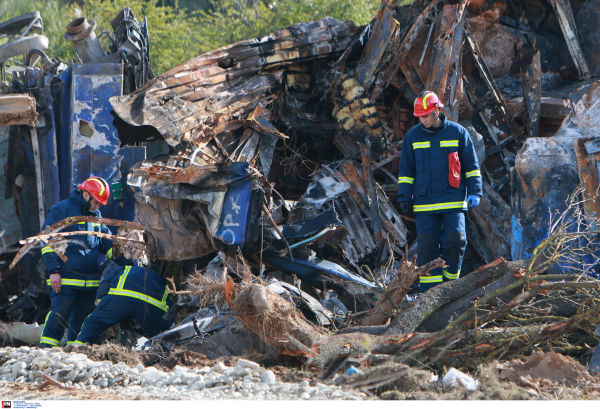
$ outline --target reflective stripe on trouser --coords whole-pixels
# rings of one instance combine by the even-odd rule
[[[418,248],[418,264],[421,266],[440,257],[440,243],[443,248],[442,258],[448,266],[444,269],[438,268],[431,271],[430,276],[420,277],[420,289],[425,291],[443,282],[458,279],[466,246],[466,238],[464,213],[459,211],[437,214],[415,214],[417,228]]]
[[[50,347],[55,346],[59,346],[60,340],[61,339],[56,339],[48,337],[43,336],[43,330],[42,335],[40,341],[40,348]],[[50,310],[46,317],[44,325],[44,329],[45,329],[49,318],[52,312]]]
[[[106,295],[90,316],[86,318],[85,322],[77,339],[77,343],[97,343],[98,338],[104,331],[118,322],[127,319],[136,319],[140,324],[145,332],[147,338],[153,337],[170,328],[171,323],[163,319],[164,311],[159,308],[147,303],[140,303],[122,296]]]
[[[95,302],[95,294],[93,291],[77,289],[70,287],[61,287],[61,291],[57,293],[50,289],[50,293],[52,308],[46,319],[46,321],[43,331],[40,346],[57,346],[64,335],[65,328],[68,328],[67,338],[67,342],[75,341],[85,318],[93,311]]]

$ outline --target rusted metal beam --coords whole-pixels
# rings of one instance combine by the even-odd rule
[[[44,242],[54,248],[54,246],[62,246],[62,241],[57,241],[53,244],[52,239],[76,236],[87,235],[107,239],[120,246],[127,246],[140,251],[147,251],[147,245],[140,241],[117,235],[113,235],[104,233],[89,231],[77,231],[73,232],[59,232],[47,234],[43,234],[31,237],[25,240],[21,240],[19,244],[27,244],[28,246],[21,249],[15,257],[9,267],[13,269],[16,264],[27,252],[31,247],[33,245],[40,242]],[[64,253],[57,252],[58,256],[65,261]]]
[[[440,19],[439,35],[434,41],[432,58],[435,63],[431,65],[432,71],[425,88],[436,93],[444,103],[447,113],[451,113],[452,101],[450,101],[450,96],[453,83],[447,90],[448,77],[451,72],[451,67],[454,55],[458,50],[454,48],[455,44],[459,48],[460,39],[462,38],[462,28],[467,1],[463,0],[459,5],[448,5],[444,6]]]
[[[373,178],[370,147],[367,145],[361,145],[361,155],[363,170],[363,180],[365,185],[370,214],[371,214],[371,221],[373,228],[374,235],[376,243],[379,243],[383,238],[381,230],[381,221],[379,215],[379,207]]]
[[[47,226],[43,232],[37,235],[21,241],[20,242],[23,246],[14,258],[10,268],[13,268],[16,264],[31,248],[33,246],[40,241],[39,238],[45,235],[55,234],[72,225],[82,222],[98,223],[110,226],[114,226],[128,230],[139,230],[143,231],[144,227],[140,223],[111,219],[100,218],[89,216],[74,216],[62,220],[50,226]],[[84,233],[80,231],[76,233],[80,235],[95,232],[90,232]]]
[[[387,4],[384,4],[373,27],[371,36],[362,56],[361,60],[356,70],[356,76],[360,84],[367,89],[374,80],[373,75],[378,66],[381,59],[395,31],[399,28],[399,23],[393,18],[394,8]]]
[[[590,222],[594,223],[596,229],[599,229],[597,218],[600,214],[600,199],[598,196],[598,189],[600,185],[600,174],[599,170],[600,160],[600,139],[596,138],[579,138],[574,141],[574,149],[576,153],[579,179],[585,188],[583,204],[586,216],[589,218]]]
[[[530,65],[521,70],[522,86],[525,104],[528,113],[527,118],[528,137],[539,137],[539,125],[541,105],[541,64],[540,51],[538,50],[534,56]]]
[[[437,3],[432,1],[428,5],[417,19],[403,40],[399,50],[390,65],[387,75],[383,78],[383,82],[386,88],[390,84],[394,75],[399,68],[401,63],[406,57],[412,45],[412,43],[418,34],[422,26],[431,13]]]
[[[570,2],[563,0],[551,0],[556,16],[561,28],[570,53],[577,69],[580,80],[586,80],[590,79],[591,75],[577,37],[577,29],[571,7]]]

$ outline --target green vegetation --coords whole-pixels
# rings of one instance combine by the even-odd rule
[[[244,0],[214,0],[212,6],[190,11],[182,6],[194,3],[182,0],[86,0],[75,3],[64,0],[0,0],[0,21],[4,21],[27,12],[39,10],[44,21],[44,30],[51,43],[47,55],[69,62],[75,59],[71,44],[63,39],[67,24],[73,19],[82,16],[98,23],[96,31],[98,35],[104,30],[111,32],[110,22],[122,8],[130,6],[139,22],[146,16],[149,22],[150,48],[151,62],[155,73],[159,74],[203,53],[237,41],[262,36],[297,23],[320,19],[328,15],[339,20],[352,20],[358,25],[366,24],[372,19],[382,0],[265,0],[252,2]],[[101,41],[108,48],[107,40],[104,36]]]

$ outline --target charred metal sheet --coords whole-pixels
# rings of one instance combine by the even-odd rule
[[[375,191],[373,176],[371,156],[369,147],[363,145],[361,148],[361,152],[363,176],[363,180],[365,187],[365,192],[367,196],[369,211],[375,240],[378,244],[383,238],[381,230],[381,222],[379,214],[379,209],[378,198]]]
[[[576,137],[594,137],[598,136],[598,130],[600,127],[600,107],[597,105],[600,100],[600,81],[596,81],[592,83],[581,87],[576,90],[567,97],[567,104],[570,108],[570,112],[564,120],[562,125],[556,134],[557,136]]]
[[[405,58],[400,64],[400,68],[405,77],[408,84],[410,88],[415,95],[419,94],[425,90],[424,80],[422,80],[412,64],[411,60],[409,58]]]
[[[532,63],[523,69],[521,71],[523,93],[527,110],[527,119],[528,137],[539,137],[539,127],[541,104],[541,61],[540,53],[538,50],[533,58]]]
[[[341,246],[346,257],[352,262],[357,263],[364,258],[374,252],[377,248],[372,236],[366,225],[359,208],[349,193],[345,192],[338,197],[335,201],[335,209],[342,222],[343,227],[348,231],[348,235],[343,240]]]
[[[577,159],[573,148],[575,139],[568,137],[554,137],[550,138],[529,138],[516,157],[513,175],[511,252],[513,260],[521,260],[531,257],[535,248],[547,237],[551,213],[562,212],[566,209],[567,198],[573,191],[578,182]]]
[[[143,162],[136,165],[128,179],[128,183],[136,192],[136,216],[148,234],[148,249],[152,259],[181,260],[199,257],[224,248],[215,238],[229,245],[249,248],[256,244],[257,223],[263,196],[252,190],[248,172],[248,163],[244,162],[201,166],[190,164],[184,168],[169,167]]]
[[[276,292],[281,295],[287,295],[292,303],[296,305],[297,308],[306,308],[315,315],[318,324],[325,326],[326,325],[331,325],[334,317],[329,311],[325,309],[319,301],[305,292],[290,284],[283,281],[279,281],[275,279],[271,279],[268,284],[268,288]]]
[[[492,19],[489,14],[472,17],[468,19],[469,25],[481,51],[482,55],[491,74],[495,78],[501,78],[509,74],[515,59],[515,45],[519,40],[513,35],[502,25],[497,22],[497,19]],[[499,18],[499,12],[493,16]],[[497,1],[496,5],[503,4]]]
[[[586,60],[581,49],[577,35],[577,29],[570,3],[564,0],[550,0],[558,20],[570,53],[577,69],[580,80],[588,80],[591,76]]]
[[[12,95],[0,95],[0,125],[21,125],[36,126],[38,122],[38,114],[36,110],[36,102],[34,98],[24,94],[14,94]]]
[[[472,105],[488,133],[489,137],[486,141],[486,160],[483,164],[483,169],[487,174],[494,189],[499,192],[505,189],[510,181],[507,161],[514,156],[515,147],[512,148],[513,152],[509,152],[507,145],[517,140],[521,130],[512,117],[492,76],[488,69],[468,22],[464,24],[464,34],[469,52],[466,57],[474,60],[475,66],[479,73],[480,78],[471,78],[472,83],[465,83],[466,92]]]
[[[600,53],[597,51],[600,50],[600,33],[598,29],[598,23],[600,20],[600,0],[588,0],[583,5],[575,17],[577,29],[578,38],[583,40],[580,42],[582,52],[590,70],[590,74],[594,77],[600,76]]]
[[[170,144],[175,145],[184,139],[185,134],[195,129],[201,129],[202,124],[214,124],[217,113],[222,120],[235,115],[246,116],[260,99],[271,93],[272,87],[282,83],[282,71],[273,74],[255,75],[263,68],[277,64],[290,65],[299,61],[321,58],[345,49],[351,42],[356,29],[351,21],[339,22],[329,17],[315,22],[296,25],[262,38],[243,41],[209,52],[175,68],[149,82],[146,86],[125,97],[111,99],[113,106],[117,115],[131,126],[152,125]],[[224,68],[219,62],[225,60],[232,62]]]
[[[404,38],[398,51],[391,63],[386,74],[382,80],[386,87],[390,84],[394,75],[399,69],[400,65],[407,55],[412,46],[413,42],[421,29],[426,20],[431,14],[434,8],[437,4],[437,2],[430,2],[414,23]]]
[[[382,228],[389,236],[396,246],[401,248],[406,244],[407,234],[408,232],[400,217],[391,204],[382,189],[377,184],[376,188],[379,205],[379,210]],[[362,169],[351,161],[346,160],[340,164],[337,174],[340,179],[349,183],[351,187],[349,191],[351,196],[357,204],[364,215],[372,221],[368,198],[363,177]],[[381,212],[382,207],[386,210]],[[375,232],[371,233],[374,237]]]
[[[480,234],[486,242],[492,256],[492,260],[485,262],[490,262],[501,257],[509,260],[511,256],[511,218],[512,216],[510,206],[494,191],[490,185],[484,182],[483,185],[483,196],[480,205],[476,208],[469,209],[470,218],[475,224]]]
[[[462,56],[462,30],[464,19],[464,14],[467,2],[466,0],[457,5],[446,5],[438,19],[439,25],[439,34],[435,39],[433,45],[433,52],[431,57],[435,63],[431,65],[431,72],[425,88],[434,92],[438,95],[445,105],[446,114],[450,117],[452,116],[452,108],[458,102],[450,99],[456,86],[456,82],[458,78],[456,74],[458,59],[454,55]],[[456,120],[459,118],[452,118],[451,119]]]
[[[377,249],[371,233],[367,227],[356,202],[348,192],[350,185],[347,181],[343,181],[336,172],[327,166],[322,166],[313,179],[306,192],[300,199],[304,209],[315,208],[327,212],[332,211],[337,214],[346,233],[339,244],[343,254],[347,257],[350,262],[356,264]]]
[[[600,185],[600,173],[599,169],[600,163],[600,138],[580,138],[575,141],[574,146],[577,162],[580,183],[586,188],[584,194],[586,200],[583,201],[583,206],[587,217],[597,225],[600,212],[600,199],[598,196],[598,189]]]
[[[383,153],[386,147],[386,140],[383,126],[376,108],[366,95],[363,88],[351,74],[342,74],[336,79],[332,85],[331,94],[334,104],[334,108],[332,114],[341,125],[346,134],[351,138],[364,145],[370,145],[373,153],[377,158]]]
[[[371,36],[364,51],[360,62],[356,70],[356,74],[359,84],[368,89],[374,80],[374,74],[385,51],[396,30],[400,26],[393,16],[394,12],[394,8],[389,5],[386,0],[379,11],[377,19],[373,27]]]
[[[263,259],[265,263],[273,267],[289,274],[296,274],[301,277],[322,276],[332,278],[335,282],[343,281],[356,284],[379,292],[379,287],[374,283],[362,277],[352,273],[341,266],[332,262],[315,258],[307,260],[296,259],[293,263],[287,257],[279,257],[270,253],[264,252]]]

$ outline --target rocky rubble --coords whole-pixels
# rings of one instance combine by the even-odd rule
[[[240,359],[234,367],[229,367],[220,362],[211,367],[206,366],[200,369],[192,369],[176,365],[171,372],[164,372],[154,367],[145,367],[140,364],[132,368],[122,362],[115,364],[109,361],[93,361],[83,354],[75,352],[65,353],[60,347],[46,350],[26,347],[14,348],[0,348],[0,391],[3,397],[14,399],[41,399],[40,392],[36,387],[21,391],[13,397],[5,389],[13,383],[30,384],[40,386],[45,382],[41,374],[50,376],[74,391],[101,392],[114,395],[109,398],[134,399],[204,399],[323,400],[331,399],[358,400],[367,398],[364,393],[335,386],[318,383],[312,387],[307,380],[298,383],[278,382],[274,373],[251,361]]]

